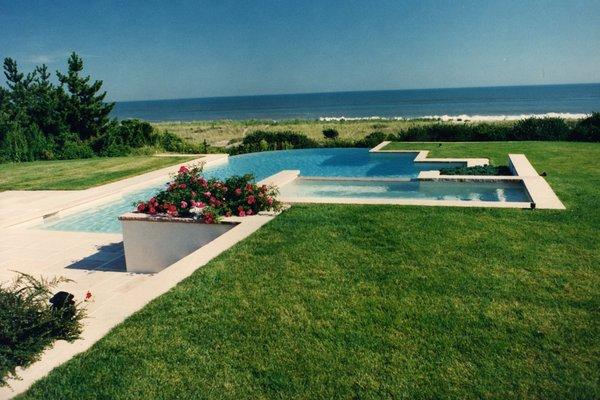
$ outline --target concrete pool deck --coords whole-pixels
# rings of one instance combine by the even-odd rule
[[[122,234],[56,231],[36,229],[45,215],[59,213],[92,206],[96,202],[113,199],[121,193],[145,185],[167,181],[170,175],[178,170],[180,164],[113,183],[81,191],[6,192],[0,193],[0,233],[4,239],[0,245],[0,282],[4,283],[13,280],[18,272],[49,278],[61,276],[74,281],[58,285],[57,290],[65,290],[74,294],[77,301],[82,301],[88,290],[92,295],[92,301],[84,303],[87,311],[82,338],[72,343],[58,341],[43,353],[41,359],[25,369],[17,369],[20,379],[10,379],[7,386],[0,388],[0,399],[10,398],[24,391],[54,368],[90,347],[118,324],[152,300],[169,290],[186,277],[224,251],[248,236],[273,219],[274,215],[259,215],[237,219],[239,225],[159,273],[153,274],[142,274],[128,273],[125,268]],[[208,167],[226,161],[228,155],[208,155],[189,162],[205,162]]]

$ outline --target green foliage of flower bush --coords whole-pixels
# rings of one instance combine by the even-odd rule
[[[54,307],[49,302],[52,296],[52,289],[61,283],[68,281],[63,278],[56,278],[52,280],[38,279],[26,274],[19,274],[16,280],[11,284],[4,286],[0,286],[0,386],[6,385],[6,378],[17,376],[15,370],[17,366],[25,367],[38,359],[41,352],[56,340],[63,340],[72,341],[78,338],[82,329],[81,320],[84,316],[84,311],[76,303],[67,302]]]
[[[223,181],[215,178],[206,179],[201,175],[202,171],[201,165],[190,168],[182,166],[171,182],[167,183],[167,188],[158,193],[148,201],[136,203],[138,212],[147,213],[151,215],[164,214],[174,217],[190,217],[198,219],[205,223],[215,223],[223,216],[250,216],[266,210],[277,210],[281,208],[281,204],[276,198],[278,193],[277,188],[264,185],[258,186],[254,181],[253,175],[231,176]]]

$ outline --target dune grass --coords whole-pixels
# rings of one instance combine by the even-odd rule
[[[490,156],[493,161],[504,162],[508,152],[525,152],[536,168],[548,171],[548,181],[567,206],[566,211],[341,205],[296,205],[246,240],[238,244],[115,328],[92,348],[52,372],[21,397],[28,399],[100,398],[123,399],[146,398],[371,398],[532,398],[592,399],[600,397],[600,246],[598,241],[600,185],[600,171],[597,167],[600,145],[573,143],[497,143],[445,144],[439,149],[436,144],[400,144],[408,148],[433,149],[432,156]]]
[[[178,157],[131,156],[127,157],[97,158],[74,160],[46,161],[40,161],[20,163],[8,163],[0,164],[0,191],[11,190],[74,190],[83,189],[110,182],[147,172],[190,160],[195,157]]]
[[[233,121],[224,120],[220,121],[201,121],[161,122],[152,124],[160,130],[168,130],[193,143],[201,143],[205,140],[212,145],[223,146],[228,143],[241,141],[245,135],[257,130],[272,131],[284,131],[288,130],[304,134],[309,137],[318,141],[325,141],[322,131],[327,128],[335,128],[339,133],[339,139],[356,141],[363,138],[368,134],[375,131],[380,131],[386,133],[395,133],[413,126],[436,123],[432,121],[422,121],[418,120],[404,121],[400,120],[366,121],[334,121],[330,122],[309,120],[270,121]]]

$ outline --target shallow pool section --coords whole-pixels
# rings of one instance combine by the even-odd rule
[[[374,180],[351,180],[337,179],[299,178],[281,188],[281,195],[284,199],[305,198],[340,198],[397,199],[448,200],[509,202],[531,202],[528,193],[521,181],[428,181],[408,180],[404,181]]]
[[[97,232],[106,233],[121,233],[121,224],[117,217],[135,209],[135,203],[141,200],[148,200],[160,187],[152,187],[147,189],[130,193],[115,201],[112,201],[103,205],[95,206],[87,210],[63,217],[59,218],[52,218],[46,221],[42,225],[43,229],[62,231]]]

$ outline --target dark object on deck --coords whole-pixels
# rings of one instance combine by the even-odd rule
[[[541,173],[541,176],[546,177],[547,175],[547,174],[545,171]]]
[[[56,310],[61,309],[75,305],[74,295],[64,291],[60,291],[53,295],[53,297],[48,301],[52,304],[52,308]]]
[[[531,210],[534,210],[536,208],[536,204],[535,202],[531,202],[530,205]]]

